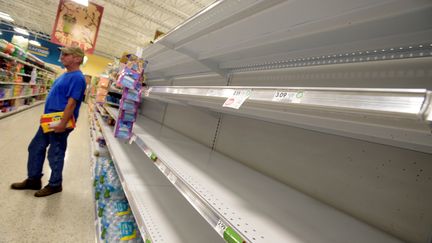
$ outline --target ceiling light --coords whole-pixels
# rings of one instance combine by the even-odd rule
[[[0,12],[0,18],[5,20],[9,22],[13,22],[14,20],[9,14],[2,12]]]
[[[88,0],[72,0],[72,1],[84,6],[88,7]]]
[[[21,34],[26,35],[28,36],[29,34],[30,33],[26,30],[22,28],[16,27],[14,27],[14,31]]]

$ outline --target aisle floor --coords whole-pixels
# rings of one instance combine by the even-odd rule
[[[43,104],[25,111],[0,120],[0,234],[0,243],[31,242],[95,242],[94,209],[90,166],[89,131],[87,111],[87,106],[82,104],[76,130],[68,137],[68,149],[66,153],[65,164],[63,172],[63,192],[46,197],[38,198],[34,197],[35,191],[31,190],[18,191],[10,189],[10,184],[26,178],[27,146],[37,131],[39,118],[43,111]],[[47,159],[44,166],[43,186],[47,184],[50,173]]]

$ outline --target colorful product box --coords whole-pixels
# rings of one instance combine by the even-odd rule
[[[124,98],[131,101],[140,102],[141,98],[142,89],[141,91],[141,89],[138,91],[132,89],[124,88],[123,95]]]
[[[50,132],[54,131],[53,127],[57,126],[60,122],[63,117],[63,112],[56,112],[52,113],[44,114],[41,116],[40,123],[44,133]],[[75,125],[75,120],[72,116],[72,120],[71,118],[66,125],[66,128],[75,128],[76,124]]]
[[[138,106],[139,104],[136,102],[131,101],[123,99],[122,99],[120,103],[120,109],[123,110],[133,112],[137,112]]]
[[[133,122],[123,121],[119,119],[116,123],[114,132],[114,136],[118,138],[127,139],[128,139],[131,137],[133,125]]]

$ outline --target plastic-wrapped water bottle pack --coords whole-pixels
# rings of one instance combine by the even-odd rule
[[[94,173],[95,181],[94,179],[95,194],[97,209],[97,214],[100,219],[101,225],[100,224],[101,239],[105,242],[120,242],[137,243],[144,242],[141,237],[138,227],[132,213],[128,202],[123,191],[122,186],[111,159],[101,157],[96,160]]]

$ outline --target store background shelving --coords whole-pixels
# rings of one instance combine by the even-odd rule
[[[9,66],[9,70],[2,69],[1,72],[2,72],[0,84],[1,94],[0,99],[2,112],[0,115],[0,119],[43,103],[50,87],[50,82],[54,79],[55,75],[54,71],[41,62],[34,64],[4,53],[0,53],[0,57],[4,66]],[[34,77],[29,73],[34,72]],[[13,70],[19,68],[20,70],[13,71]]]

